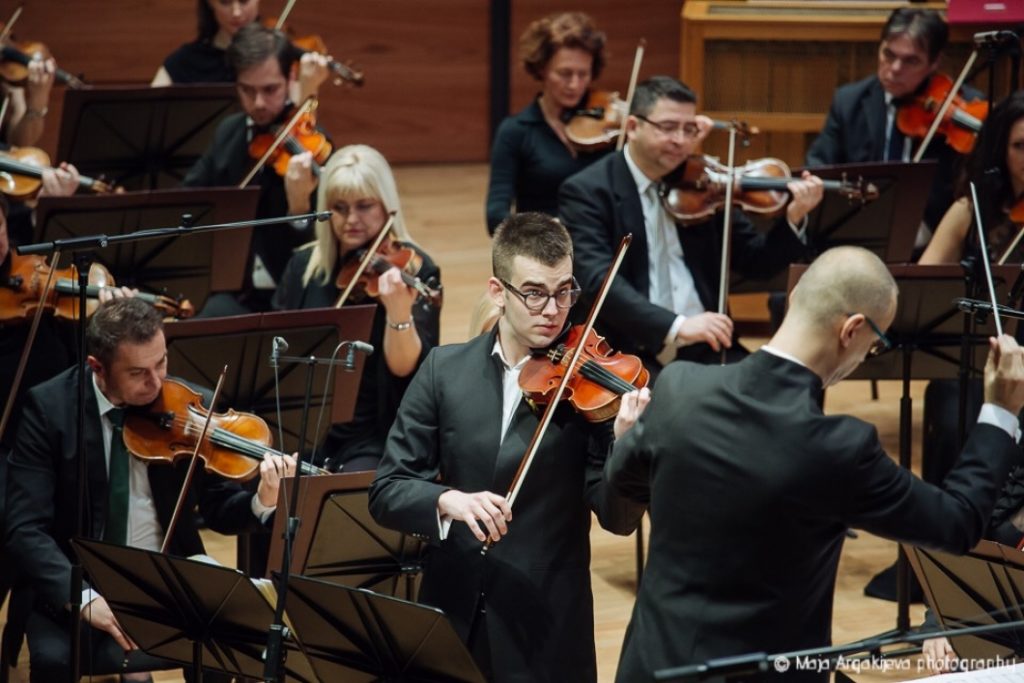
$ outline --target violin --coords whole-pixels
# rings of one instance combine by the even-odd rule
[[[382,242],[378,249],[372,254],[366,249],[361,249],[352,253],[340,270],[336,282],[338,289],[344,291],[350,288],[355,277],[355,287],[361,289],[370,299],[379,297],[378,277],[392,268],[399,268],[403,283],[417,291],[421,297],[431,305],[440,308],[443,300],[440,284],[432,282],[427,284],[417,277],[422,265],[422,258],[416,250],[397,239],[390,239]],[[360,265],[368,258],[367,264],[361,269]]]
[[[164,379],[159,397],[152,404],[142,407],[130,407],[126,410],[123,435],[125,446],[134,456],[146,462],[171,464],[191,456],[205,421],[210,415],[210,426],[198,450],[206,470],[235,481],[247,481],[257,476],[264,453],[286,455],[271,447],[272,439],[270,428],[263,419],[254,414],[229,410],[223,413],[211,413],[202,404],[202,395],[178,380]],[[303,474],[325,474],[325,470],[303,462]]]
[[[274,143],[280,132],[281,127],[273,127],[270,132],[257,134],[250,143],[248,150],[250,157],[254,159],[261,159],[272,149],[266,163],[270,163],[281,178],[286,174],[289,162],[292,156],[308,151],[312,152],[314,163],[312,167],[313,175],[319,177],[320,166],[326,162],[332,151],[332,147],[326,136],[317,129],[311,113],[304,113],[299,117],[278,147],[273,148]]]
[[[39,191],[42,185],[43,171],[51,169],[50,158],[43,150],[33,147],[16,147],[4,152],[0,152],[0,192],[16,200],[32,199]],[[109,194],[118,190],[104,181],[80,175],[78,188],[99,194]]]
[[[554,346],[532,357],[524,364],[519,377],[519,386],[533,406],[547,404],[565,373],[569,371],[568,364],[576,347],[582,345],[583,350],[562,397],[590,422],[602,422],[616,417],[622,394],[647,386],[650,374],[638,357],[613,351],[604,338],[591,329],[584,339],[584,325],[577,325],[570,328]]]
[[[728,169],[711,156],[694,155],[664,179],[660,193],[663,207],[684,226],[702,222],[725,205],[725,191],[729,176]],[[749,212],[768,216],[782,212],[788,200],[787,184],[793,180],[789,167],[780,159],[765,158],[751,161],[736,169],[733,202]],[[825,190],[839,193],[851,201],[866,202],[876,199],[878,195],[877,187],[860,179],[854,183],[844,177],[843,180],[823,180]]]
[[[579,108],[568,112],[565,116],[565,133],[570,142],[580,151],[594,151],[606,148],[615,142],[628,112],[625,100],[620,98],[618,92],[598,91],[590,91]]]
[[[36,255],[22,255],[10,253],[10,270],[0,280],[0,324],[28,320],[38,308],[42,289],[52,270],[44,257]],[[54,272],[55,284],[41,305],[58,317],[73,320],[78,319],[78,293],[77,270],[73,265]],[[95,262],[91,265],[86,295],[91,301],[87,304],[86,317],[91,316],[99,305],[97,300],[101,290],[115,285],[114,279],[106,268]],[[151,304],[168,316],[180,318],[192,317],[195,308],[188,300],[182,299],[177,300],[161,295],[138,293],[136,297]]]
[[[28,78],[28,65],[34,60],[45,60],[51,57],[49,50],[42,42],[27,42],[9,43],[0,47],[0,78],[12,85],[19,86],[24,86]],[[55,81],[63,84],[73,89],[81,89],[86,85],[77,77],[58,67],[54,73]]]
[[[898,129],[909,137],[924,138],[933,124],[942,104],[953,88],[953,81],[945,74],[935,73],[930,78],[924,90],[910,100],[899,105],[896,121]],[[954,96],[937,129],[945,138],[948,145],[961,154],[967,154],[973,149],[978,133],[989,110],[989,103],[983,100],[965,101],[959,94]]]

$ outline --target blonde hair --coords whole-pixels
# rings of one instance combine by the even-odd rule
[[[403,241],[411,241],[406,227],[395,181],[388,162],[377,150],[366,145],[349,145],[334,152],[328,161],[321,169],[318,193],[317,210],[321,212],[330,210],[334,203],[340,200],[352,201],[364,198],[373,198],[381,203],[385,211],[396,213],[390,234]],[[316,223],[316,240],[301,248],[312,248],[312,253],[303,278],[304,286],[314,279],[326,284],[333,272],[338,258],[338,241],[332,228],[331,221],[321,221]]]

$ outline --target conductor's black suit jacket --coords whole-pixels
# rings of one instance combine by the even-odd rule
[[[77,418],[78,368],[72,368],[30,390],[15,445],[9,457],[5,557],[13,559],[34,590],[36,607],[56,619],[66,614],[70,582],[71,537],[78,537],[79,519],[75,504],[78,499]],[[172,540],[170,553],[183,556],[204,552],[193,510],[198,508],[208,527],[223,533],[236,533],[260,527],[251,507],[252,493],[214,475],[206,475],[200,467],[191,487],[185,509]],[[98,404],[94,393],[91,371],[87,370],[85,440],[87,467],[85,537],[101,539],[107,513],[108,481]],[[181,488],[187,463],[176,466],[152,464],[147,469],[158,519],[163,529],[167,528]]]
[[[444,610],[463,639],[468,639],[477,609],[486,605],[486,615],[478,618],[475,639],[486,637],[494,682],[528,683],[596,680],[593,607],[591,590],[589,534],[592,510],[603,527],[619,534],[633,531],[644,508],[610,493],[602,477],[611,424],[591,426],[566,406],[559,407],[516,500],[508,534],[485,554],[465,523],[454,521],[445,540],[439,538],[437,499],[446,490],[507,492],[540,418],[521,399],[503,442],[499,443],[502,418],[502,363],[492,353],[497,330],[464,343],[433,348],[406,391],[370,492],[370,512],[380,524],[418,536],[429,544],[420,600]]]
[[[621,494],[650,503],[651,531],[649,559],[625,641],[616,680],[631,683],[651,680],[654,670],[751,652],[787,652],[829,644],[833,592],[844,531],[851,525],[894,540],[962,554],[981,540],[998,493],[1011,466],[1022,458],[1012,438],[999,427],[981,423],[973,430],[955,469],[946,478],[943,489],[926,483],[900,467],[883,451],[874,427],[850,416],[824,416],[817,402],[823,384],[811,370],[762,350],[733,365],[715,367],[673,362],[659,375],[651,403],[637,425],[616,444],[606,470],[610,482]],[[829,672],[795,677],[825,679]]]

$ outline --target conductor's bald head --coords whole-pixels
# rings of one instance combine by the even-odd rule
[[[789,315],[795,315],[812,324],[829,325],[853,312],[861,313],[875,320],[884,319],[894,312],[898,289],[895,281],[884,263],[870,251],[857,247],[836,247],[823,253],[809,267],[791,294]]]
[[[871,252],[858,247],[838,247],[826,251],[811,264],[791,293],[786,319],[769,345],[797,356],[821,377],[826,386],[834,383],[846,376],[862,362],[872,345],[879,341],[878,330],[886,330],[895,316],[898,290],[895,281],[883,262]]]

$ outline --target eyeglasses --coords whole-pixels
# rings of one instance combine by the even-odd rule
[[[329,209],[343,218],[347,218],[353,210],[359,214],[368,214],[378,207],[381,203],[376,200],[372,199],[364,199],[355,201],[351,204],[341,201],[334,203]]]
[[[653,126],[663,135],[667,137],[674,137],[681,133],[684,138],[695,139],[700,133],[700,127],[692,121],[681,124],[677,122],[660,122],[651,120],[639,114],[634,114],[637,118]]]
[[[876,334],[878,338],[872,345],[866,354],[866,358],[873,358],[892,348],[892,342],[887,336],[876,324],[870,317],[864,315],[865,319],[872,330]],[[848,316],[856,315],[853,313],[847,313]]]
[[[502,285],[509,291],[518,297],[529,311],[536,313],[542,312],[546,308],[549,301],[554,300],[556,307],[560,309],[570,309],[577,301],[582,291],[574,277],[571,286],[560,289],[553,294],[539,289],[530,289],[525,292],[519,290],[506,281],[499,279]]]

